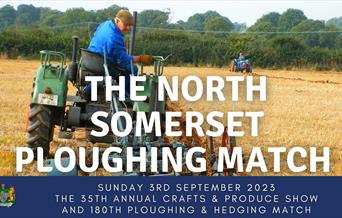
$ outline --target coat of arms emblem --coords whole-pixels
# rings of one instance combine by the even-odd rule
[[[15,202],[15,190],[13,186],[12,186],[8,188],[7,189],[5,184],[1,184],[0,193],[0,206],[5,207],[11,207]]]

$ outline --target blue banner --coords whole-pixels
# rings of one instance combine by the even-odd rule
[[[134,177],[0,177],[1,190],[0,195],[0,217],[9,218],[36,218],[85,217],[168,217],[247,217],[251,218],[258,217],[268,218],[281,217],[340,218],[341,216],[342,177],[171,177]],[[11,195],[12,204],[8,204]],[[8,198],[6,203],[4,198]]]

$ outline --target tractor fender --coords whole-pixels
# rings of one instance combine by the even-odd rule
[[[60,67],[54,67],[46,65],[42,65],[37,71],[33,89],[32,101],[31,103],[46,105],[59,107],[63,107],[65,106],[67,90],[67,73],[64,68]]]

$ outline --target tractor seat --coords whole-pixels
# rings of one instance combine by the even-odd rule
[[[78,72],[78,80],[82,86],[85,86],[90,82],[86,82],[85,79],[86,76],[105,76],[104,63],[104,58],[100,54],[81,48],[80,70]],[[112,62],[107,59],[107,64],[110,76],[112,76],[112,79],[118,81],[119,76],[124,76],[126,72],[122,69],[116,64]],[[130,106],[131,102],[130,101],[126,101],[127,106]],[[129,93],[126,93],[126,98],[129,99]]]
[[[97,76],[103,76],[105,75],[104,66],[104,58],[100,54],[81,48],[81,58],[80,63],[82,70],[89,71],[93,74]],[[121,75],[125,75],[125,73],[123,69],[122,69],[116,64],[112,62],[107,59],[107,64],[109,72],[113,77],[117,77]]]

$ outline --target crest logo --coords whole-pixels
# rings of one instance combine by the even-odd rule
[[[7,189],[5,184],[1,184],[0,193],[0,206],[3,207],[11,207],[15,202],[15,190],[13,186],[12,186],[8,188]]]

